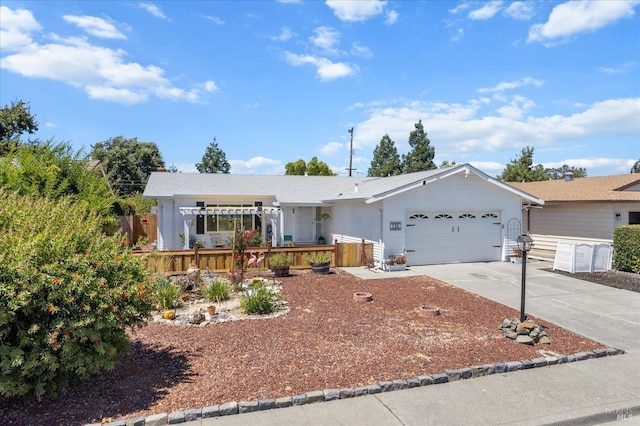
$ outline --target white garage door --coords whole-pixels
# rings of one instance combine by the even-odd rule
[[[406,248],[406,254],[410,265],[471,262],[501,260],[501,220],[499,211],[408,211],[405,234]]]

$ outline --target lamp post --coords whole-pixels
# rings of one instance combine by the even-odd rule
[[[533,240],[529,235],[524,234],[517,237],[516,240],[518,247],[522,252],[522,262],[521,285],[521,299],[520,318],[521,323],[526,320],[525,309],[526,280],[526,273],[527,253],[531,248]]]

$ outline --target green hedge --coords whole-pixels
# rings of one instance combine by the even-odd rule
[[[151,313],[150,282],[142,261],[131,254],[121,235],[108,236],[101,232],[102,219],[83,206],[67,198],[52,200],[33,195],[21,196],[0,189],[0,400],[26,396],[41,397],[45,394],[54,394],[65,389],[73,377],[85,378],[106,369],[113,368],[119,355],[128,349],[127,327],[142,325]]]
[[[614,269],[621,271],[640,273],[640,225],[628,225],[615,228],[613,238],[614,249],[613,264]]]

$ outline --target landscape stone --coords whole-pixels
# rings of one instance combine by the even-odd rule
[[[141,416],[126,420],[125,425],[128,426],[145,426],[145,418]]]
[[[568,362],[567,357],[568,356],[562,355],[557,355],[558,363],[559,364],[563,364]]]
[[[364,387],[359,387],[355,389],[355,395],[358,396],[364,396],[369,394],[369,390],[367,386],[362,386]]]
[[[576,360],[580,361],[582,360],[586,360],[587,358],[587,352],[579,352],[574,355],[576,359]]]
[[[398,379],[393,381],[393,389],[395,390],[406,389],[408,386],[406,381]]]
[[[380,387],[382,392],[388,392],[393,390],[393,382],[389,381],[382,381],[378,383]]]
[[[511,327],[512,324],[510,320],[508,319],[504,319],[501,324],[500,328],[507,328]]]
[[[433,379],[431,376],[427,375],[422,375],[418,377],[419,382],[421,386],[425,386],[433,384]]]
[[[523,360],[522,363],[522,369],[530,369],[534,367],[534,365],[533,361],[529,360]]]
[[[315,391],[307,392],[306,395],[307,403],[312,404],[310,403],[323,402],[325,401],[325,391]]]
[[[534,343],[533,339],[527,335],[518,335],[515,341],[518,343],[524,344],[533,345]]]
[[[511,372],[514,371],[521,370],[522,368],[522,362],[518,361],[511,361],[506,363],[507,367],[507,371]]]
[[[568,355],[567,357],[567,361],[568,363],[575,362],[576,360],[576,356],[574,355]]]
[[[511,330],[507,330],[505,333],[505,336],[510,339],[513,340],[517,338],[518,334],[515,332]]]
[[[188,409],[186,410],[185,411],[185,421],[194,421],[202,417],[202,410],[200,409]]]
[[[547,356],[549,357],[545,357],[546,361],[547,361],[547,365],[555,365],[559,363],[559,359],[557,357],[553,356]]]
[[[238,405],[238,403],[234,401],[235,402],[231,402],[220,405],[220,415],[223,416],[238,414],[239,410]]]
[[[487,365],[483,365],[482,367],[485,373],[485,375],[492,375],[496,373],[495,365],[493,364],[485,364]]]
[[[163,426],[167,424],[168,420],[168,414],[166,413],[159,413],[154,415],[148,416],[145,419],[145,426]]]
[[[448,381],[451,382],[459,380],[461,377],[460,370],[445,370],[445,372],[448,377]]]
[[[238,405],[238,413],[240,414],[258,411],[258,401],[241,401]]]
[[[528,336],[529,334],[529,330],[523,327],[518,327],[516,331],[517,335],[524,335]]]
[[[472,377],[472,372],[471,368],[466,367],[459,370],[462,379],[468,379]]]
[[[549,363],[547,363],[547,359],[543,357],[537,357],[539,358],[535,358],[531,361],[533,361],[536,368],[539,367],[545,366]]]
[[[381,389],[379,385],[370,385],[366,388],[368,389],[368,394],[372,394],[381,393]]]
[[[495,372],[496,373],[503,373],[507,371],[507,365],[504,363],[499,362],[494,364]]]
[[[484,367],[482,366],[474,366],[470,367],[472,375],[472,377],[480,377],[485,375],[486,373],[486,371]]]
[[[219,405],[216,405],[212,406],[206,407],[202,409],[202,417],[205,418],[217,417],[220,416],[220,407]]]
[[[284,408],[289,407],[293,405],[292,398],[290,397],[280,397],[275,400],[275,404],[276,408]]]
[[[447,383],[449,380],[448,375],[445,373],[439,373],[432,375],[433,380],[435,384]]]
[[[261,411],[272,409],[276,408],[276,401],[273,399],[266,399],[264,400],[260,400],[258,404],[258,409]]]
[[[540,337],[538,341],[539,344],[551,344],[551,343],[550,339],[546,336],[542,336],[544,337]]]
[[[417,378],[410,378],[406,380],[406,381],[408,388],[413,388],[421,386]]]
[[[304,395],[297,395],[292,397],[292,405],[296,406],[298,405],[302,405],[306,404],[306,396]]]
[[[325,389],[324,392],[324,400],[327,401],[337,400],[340,399],[340,394],[341,394],[339,389]]]
[[[351,388],[344,388],[340,389],[340,399],[344,399],[351,398],[355,396],[355,390]]]
[[[168,424],[177,424],[184,423],[185,421],[185,413],[182,411],[174,411],[167,416]]]

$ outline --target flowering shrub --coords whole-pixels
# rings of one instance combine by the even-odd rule
[[[119,355],[128,349],[126,328],[143,324],[151,312],[150,280],[141,260],[133,256],[121,235],[107,236],[101,232],[102,218],[66,197],[55,201],[34,196],[20,196],[0,190],[0,292],[0,401],[16,397],[33,396],[37,398],[64,390],[73,377],[85,378],[100,371],[113,368]]]
[[[403,255],[388,255],[387,265],[397,265],[404,264],[408,263],[408,259]]]

